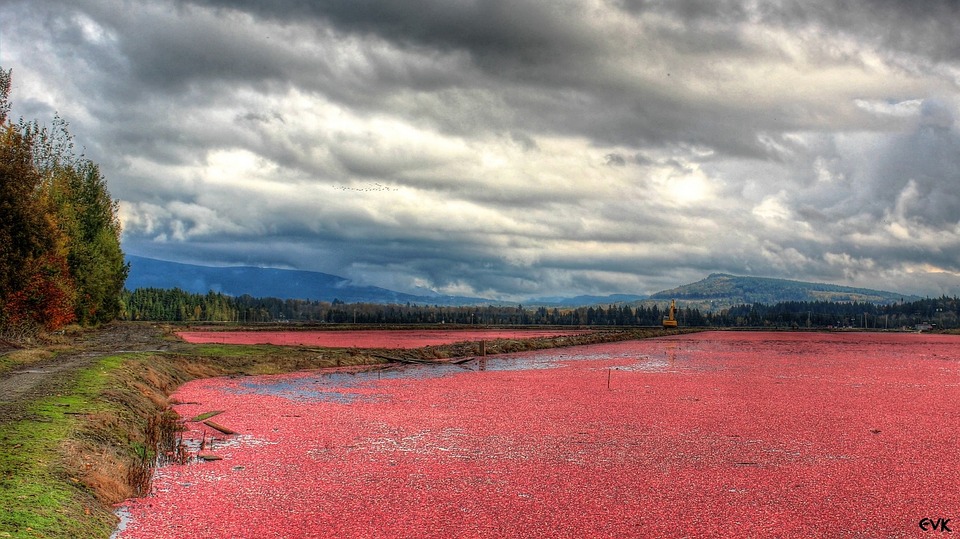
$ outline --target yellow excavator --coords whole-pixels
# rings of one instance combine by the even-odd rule
[[[669,316],[663,318],[662,323],[664,329],[677,328],[678,324],[675,315],[676,309],[675,300],[671,300],[671,303],[669,311]]]

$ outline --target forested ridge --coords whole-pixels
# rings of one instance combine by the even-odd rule
[[[784,302],[793,302],[872,303],[884,305],[921,299],[916,296],[906,296],[898,293],[832,284],[750,276],[743,276],[715,273],[699,281],[653,294],[650,299],[668,301],[672,299],[698,302],[702,305],[706,304],[724,307],[743,304],[764,304],[769,305]]]
[[[57,116],[49,128],[36,121],[10,119],[11,71],[0,70],[0,307],[0,337],[17,340],[34,335],[43,330],[52,331],[71,323],[94,324],[115,319],[120,312],[120,296],[128,270],[120,245],[120,224],[117,214],[117,204],[111,197],[98,165],[82,155],[78,155],[66,121]]]
[[[436,324],[657,326],[666,314],[664,305],[602,305],[567,309],[510,305],[464,306],[456,307],[437,305],[352,303],[266,298],[255,298],[248,295],[233,297],[218,293],[196,294],[177,289],[142,288],[133,291],[125,290],[122,296],[122,317],[128,320],[258,323],[278,322],[384,324]],[[741,305],[713,312],[701,312],[698,308],[681,307],[675,316],[683,327],[763,327],[796,328],[853,327],[875,329],[911,327],[924,324],[947,328],[960,327],[960,298],[943,296],[891,305],[881,305],[859,302],[783,302],[771,305],[761,304]]]

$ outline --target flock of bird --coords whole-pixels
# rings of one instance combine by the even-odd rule
[[[343,191],[370,192],[386,191],[391,192],[399,191],[400,188],[384,185],[376,181],[372,186],[362,187],[340,186],[335,186],[335,189]]]

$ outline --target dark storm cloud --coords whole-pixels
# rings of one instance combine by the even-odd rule
[[[426,0],[400,3],[384,1],[280,2],[192,2],[185,6],[217,6],[225,17],[236,17],[238,12],[280,22],[314,20],[318,28],[331,27],[346,35],[373,36],[401,48],[463,54],[479,74],[460,79],[449,76],[436,87],[450,90],[449,99],[463,98],[453,116],[432,113],[445,128],[456,133],[484,129],[512,131],[523,125],[541,132],[582,133],[605,143],[656,144],[680,140],[717,147],[738,153],[762,154],[764,150],[755,144],[755,130],[793,124],[801,128],[807,120],[781,108],[754,111],[756,125],[740,124],[738,130],[729,129],[732,118],[742,117],[747,104],[687,101],[671,89],[670,70],[697,69],[697,65],[661,65],[650,83],[636,80],[632,69],[649,69],[663,54],[651,44],[664,43],[678,54],[690,54],[707,63],[724,51],[748,57],[761,53],[756,45],[746,45],[740,38],[740,28],[697,25],[642,30],[652,36],[632,35],[625,29],[620,41],[615,27],[605,35],[590,10],[577,2],[507,2],[499,1],[449,2]],[[360,95],[380,95],[380,87],[396,82],[379,72],[360,93],[344,93],[343,100],[356,102]],[[462,116],[464,108],[477,99],[484,112],[472,121]],[[636,56],[637,63],[609,64],[626,51]],[[498,109],[527,111],[521,119],[513,113],[498,114]],[[406,83],[432,79],[415,72]],[[214,62],[203,71],[212,75],[218,72],[219,64]],[[499,95],[497,102],[483,101],[491,90]],[[316,65],[304,69],[323,70],[321,58]],[[648,55],[631,47],[651,47]],[[444,104],[432,101],[426,104],[431,109]],[[337,95],[334,89],[324,88],[328,95]],[[465,92],[471,86],[477,93]],[[712,12],[703,13],[704,21]]]
[[[955,37],[960,26],[960,5],[954,0],[933,0],[920,3],[902,0],[856,0],[841,2],[826,0],[789,0],[773,2],[746,3],[739,0],[658,0],[622,0],[621,6],[633,13],[656,12],[671,13],[684,21],[689,28],[699,26],[722,28],[747,22],[755,24],[772,24],[795,29],[810,25],[822,26],[832,32],[839,32],[869,39],[868,43],[881,43],[887,47],[919,53],[935,61],[955,59],[960,51],[960,42]]]
[[[289,22],[313,18],[352,33],[371,34],[402,44],[423,44],[444,49],[453,48],[471,51],[477,58],[496,57],[515,57],[533,64],[557,54],[566,46],[590,47],[594,40],[575,21],[587,13],[578,2],[544,2],[492,0],[453,2],[438,0],[412,0],[408,2],[393,2],[378,0],[348,0],[312,1],[290,0],[266,3],[253,1],[224,2],[216,0],[195,1],[191,4],[214,6],[226,11],[242,11],[261,18]]]
[[[42,118],[61,110],[92,157],[102,164],[123,211],[126,247],[133,253],[196,262],[238,263],[316,269],[378,284],[516,297],[562,293],[652,292],[719,271],[879,286],[885,283],[942,291],[957,279],[924,272],[960,272],[958,176],[958,14],[956,2],[752,2],[725,0],[630,1],[378,0],[155,0],[132,4],[115,0],[21,0],[2,6],[1,63],[13,57],[16,110]]]
[[[960,42],[956,38],[960,25],[960,5],[953,0],[934,0],[920,4],[901,0],[856,0],[847,2],[814,1],[808,2],[786,2],[781,9],[766,11],[764,20],[789,25],[818,24],[832,31],[855,35],[869,43],[919,54],[935,62],[955,60],[960,58]]]
[[[540,132],[582,133],[604,143],[657,144],[683,140],[739,154],[761,156],[768,150],[756,142],[758,130],[803,129],[818,123],[802,111],[776,106],[765,110],[756,103],[742,104],[725,100],[695,101],[674,93],[668,83],[646,84],[631,80],[630,65],[605,66],[606,59],[632,45],[629,33],[621,43],[612,35],[597,34],[586,9],[577,3],[507,2],[280,2],[180,2],[180,18],[132,19],[113,13],[111,23],[120,37],[120,48],[141,87],[150,92],[198,83],[197,101],[218,94],[202,85],[295,83],[352,106],[376,107],[398,87],[436,90],[436,98],[419,102],[414,95],[395,106],[455,133],[469,134],[479,130],[512,131],[527,125]],[[676,69],[698,69],[696,62],[709,62],[723,51],[741,58],[762,54],[756,44],[746,44],[741,37],[748,11],[733,4],[717,7],[709,3],[649,4],[643,8],[684,17],[685,25],[642,30],[657,34],[648,41],[666,43],[675,53],[695,58],[693,66],[675,65]],[[444,71],[435,69],[439,62],[397,63],[365,49],[365,73],[351,73],[333,65],[324,50],[298,52],[283,48],[282,41],[312,36],[283,34],[284,25],[314,20],[313,32],[328,37],[346,36],[366,43],[370,36],[423,56],[462,54],[470,64]],[[274,21],[274,26],[250,28],[242,24],[251,17]],[[669,81],[671,65],[664,65],[657,77]],[[749,122],[730,123],[745,117],[747,107],[752,108]],[[648,58],[655,59],[663,53],[652,49]],[[475,105],[480,114],[466,114]],[[201,8],[215,6],[212,14]],[[500,96],[491,102],[489,92]],[[437,108],[450,107],[447,115]]]

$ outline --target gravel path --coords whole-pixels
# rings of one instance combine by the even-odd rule
[[[0,423],[26,418],[23,405],[34,400],[58,393],[69,381],[75,372],[94,363],[99,358],[124,352],[165,351],[171,344],[163,339],[163,329],[154,324],[126,322],[115,322],[85,333],[73,345],[73,351],[59,354],[53,358],[0,375]]]

